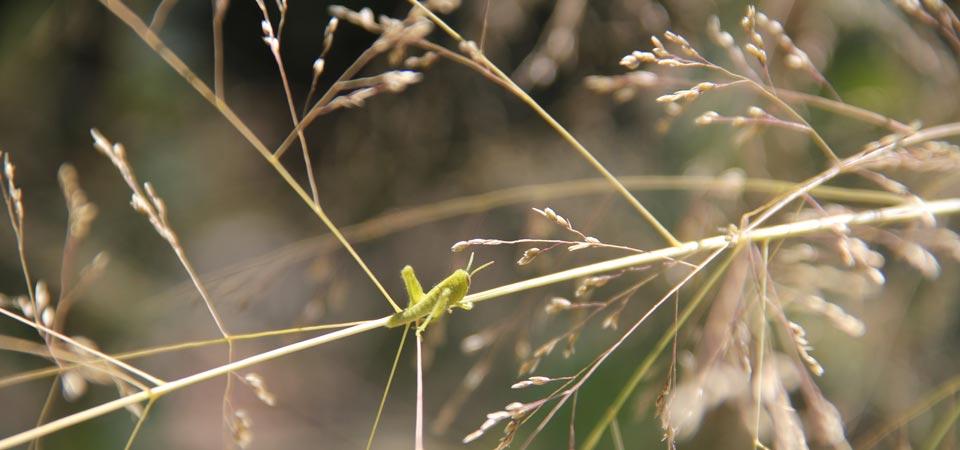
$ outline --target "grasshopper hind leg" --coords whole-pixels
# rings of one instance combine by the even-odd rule
[[[419,303],[425,295],[421,285],[412,267],[408,265],[402,269],[401,274],[404,282],[408,297],[408,306]]]

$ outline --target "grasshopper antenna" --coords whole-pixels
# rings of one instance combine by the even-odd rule
[[[471,269],[472,264],[473,264],[475,252],[471,252],[468,262],[467,267],[466,265],[465,271],[469,273]]]
[[[471,278],[477,273],[483,269],[488,267],[494,264],[495,261],[491,261],[481,265],[475,269],[471,272],[469,272],[469,265],[468,267],[468,271]]]

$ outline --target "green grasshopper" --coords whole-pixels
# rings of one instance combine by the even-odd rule
[[[453,308],[472,309],[473,303],[464,300],[470,286],[472,276],[493,263],[492,261],[477,268],[471,272],[470,267],[473,261],[472,255],[465,269],[459,269],[425,293],[412,267],[408,265],[403,268],[401,272],[408,296],[408,306],[403,310],[391,316],[387,323],[387,327],[393,328],[411,323],[422,319],[416,330],[418,335],[422,333],[433,320],[437,320],[443,316],[444,312],[451,312]]]

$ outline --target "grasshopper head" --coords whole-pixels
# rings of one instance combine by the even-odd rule
[[[493,264],[493,260],[470,271],[473,261],[473,253],[471,256],[465,269],[457,269],[450,278],[455,280],[451,285],[454,290],[453,297],[461,299],[456,306],[466,310],[472,309],[473,303],[464,300],[471,284],[472,276],[481,270]]]
[[[452,284],[454,287],[454,296],[460,297],[465,296],[470,287],[471,279],[471,274],[463,269],[458,269],[448,278],[455,280]]]
[[[491,261],[482,265],[471,271],[471,267],[474,259],[474,255],[475,254],[471,253],[468,263],[465,269],[462,269],[462,271],[466,272],[468,276],[468,286],[470,278],[477,273],[483,269],[493,264],[495,261]]]

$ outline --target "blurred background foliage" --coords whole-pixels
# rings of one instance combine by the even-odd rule
[[[168,246],[128,204],[129,192],[108,162],[91,148],[90,127],[126,145],[132,166],[167,202],[170,218],[194,264],[205,274],[232,332],[381,317],[389,310],[346,254],[322,236],[326,229],[227,122],[127,28],[96,1],[11,1],[0,2],[0,147],[16,162],[27,209],[27,255],[31,271],[58,292],[66,211],[55,177],[60,163],[72,163],[99,215],[77,258],[85,262],[101,250],[111,255],[108,269],[81,295],[66,328],[113,352],[216,336],[216,331]],[[649,48],[648,37],[670,29],[685,36],[709,58],[722,58],[703,33],[709,16],[717,14],[726,29],[737,32],[746,1],[602,1],[492,0],[484,22],[485,1],[466,2],[448,18],[463,35],[476,40],[486,26],[485,51],[617,175],[717,175],[738,167],[751,176],[800,181],[823,167],[823,160],[803,135],[772,129],[748,136],[726,127],[695,127],[692,120],[707,109],[735,115],[759,102],[754,96],[717,92],[670,119],[653,99],[683,85],[654,86],[623,103],[587,90],[582,80],[589,75],[624,73],[617,61],[633,50]],[[524,104],[478,74],[442,59],[425,72],[423,81],[399,95],[380,95],[358,108],[327,114],[307,130],[323,206],[338,225],[355,224],[392,211],[511,187],[596,177],[595,173]],[[942,278],[932,283],[901,263],[888,265],[886,289],[854,311],[867,323],[867,335],[857,340],[811,322],[809,337],[826,371],[821,385],[846,418],[851,440],[895,416],[959,369],[956,264],[945,259]],[[767,0],[757,6],[779,21],[847,102],[908,122],[935,124],[957,119],[958,58],[934,30],[913,22],[891,2],[870,0],[818,1]],[[260,405],[248,390],[238,389],[234,402],[253,412],[255,448],[358,448],[364,444],[400,333],[393,330],[372,332],[256,367],[280,400],[277,408]],[[549,205],[601,240],[651,249],[663,244],[619,197],[607,193],[529,202],[422,224],[357,245],[359,252],[397,298],[403,298],[399,268],[411,263],[427,285],[466,263],[464,255],[448,253],[453,242],[476,237],[541,237],[555,233],[528,209]],[[569,283],[488,303],[468,314],[456,313],[429,334],[435,360],[426,373],[428,424],[479,358],[462,354],[458,344],[465,336],[496,324],[518,328],[497,351],[490,376],[463,404],[445,433],[428,435],[428,448],[455,448],[486,414],[530,393],[509,391],[517,370],[516,353],[563,328],[539,313],[544,300],[573,290]],[[291,128],[276,65],[261,40],[259,12],[252,1],[233,0],[225,20],[226,101],[268,145],[278,145]],[[135,448],[214,448],[220,445],[222,379],[165,397],[152,413]],[[751,194],[735,199],[707,192],[641,192],[638,198],[683,239],[706,237],[767,197]],[[291,1],[282,51],[297,103],[303,102],[328,17],[327,2]],[[578,423],[585,434],[671,318],[661,313],[605,366],[579,396]],[[159,35],[204,80],[212,84],[212,13],[209,1],[180,1]],[[478,260],[498,263],[476,280],[475,288],[485,288],[614,255],[603,251],[578,256],[550,255],[527,267],[512,266],[523,249],[500,247],[481,250]],[[406,350],[376,448],[409,448],[413,430],[414,374],[410,348]],[[133,423],[127,413],[116,413],[48,437],[46,448],[119,448]],[[0,390],[0,435],[33,427],[51,383],[48,379]],[[625,441],[656,447],[662,433],[652,411],[666,361],[648,389],[633,400],[621,423]],[[884,132],[820,111],[802,111],[841,154],[849,155]],[[223,362],[224,348],[216,347],[144,359],[138,365],[167,379],[183,376]],[[721,406],[683,448],[746,448],[751,437]],[[535,67],[531,58],[559,7],[583,8],[562,58]],[[320,85],[325,89],[375,39],[371,34],[341,22]],[[541,371],[568,374],[587,363],[617,335],[597,328],[584,336],[572,357],[546,359]],[[13,295],[24,289],[12,231],[0,226],[0,291]],[[111,387],[98,387],[76,402],[54,401],[56,417],[92,406],[117,395]],[[347,6],[402,18],[410,6],[405,1],[346,1]],[[797,73],[775,66],[772,76],[777,86],[816,93],[820,87]],[[566,410],[532,448],[560,448],[566,444]],[[45,365],[38,358],[5,353],[0,361],[3,376]],[[928,432],[936,416],[927,414],[886,445]],[[244,356],[293,340],[290,336],[240,344]],[[2,334],[36,339],[34,331],[4,320]],[[283,160],[301,180],[305,178],[298,148]],[[659,297],[670,285],[663,280],[640,292],[639,300]],[[130,1],[141,17],[150,18],[157,1]],[[903,181],[922,190],[934,181],[905,173]],[[957,195],[957,183],[937,183],[935,196]],[[362,73],[371,76],[391,68],[381,57]],[[874,187],[852,176],[839,184]],[[432,39],[449,46],[450,40],[435,30]],[[691,71],[689,80],[705,79],[704,72]]]

